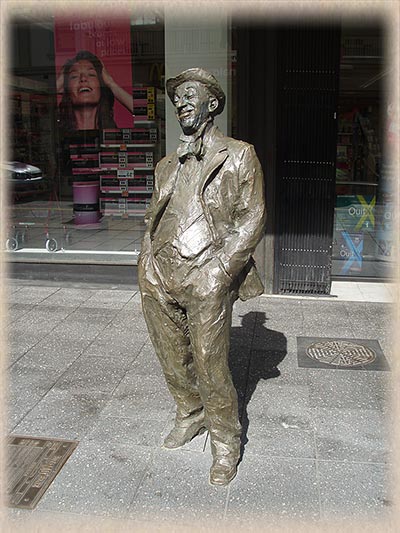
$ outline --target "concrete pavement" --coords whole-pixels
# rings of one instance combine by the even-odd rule
[[[319,527],[327,521],[338,520],[379,523],[391,517],[393,500],[390,489],[392,465],[390,430],[393,410],[391,401],[393,344],[392,339],[392,308],[386,291],[384,301],[352,301],[347,298],[285,298],[264,296],[234,304],[230,364],[240,403],[244,451],[236,479],[225,489],[207,484],[211,458],[207,433],[180,449],[171,452],[161,448],[161,441],[172,425],[175,410],[148,337],[137,291],[14,281],[8,283],[8,354],[9,396],[8,434],[78,439],[79,444],[33,512],[11,509],[6,512],[13,531],[35,520],[42,524],[71,522],[76,524],[123,520],[128,529],[141,531],[173,523],[187,531],[196,524],[200,527],[249,529],[252,524],[282,525],[287,520]],[[298,340],[313,337],[378,341],[383,352],[374,368],[343,369],[302,366],[298,356]]]

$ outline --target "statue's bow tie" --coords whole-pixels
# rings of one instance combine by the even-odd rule
[[[178,146],[177,150],[177,154],[180,161],[184,162],[188,156],[193,155],[199,160],[202,156],[201,152],[202,150],[202,138],[200,137],[193,141],[184,141]]]

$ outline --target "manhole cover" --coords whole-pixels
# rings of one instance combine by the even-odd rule
[[[24,509],[33,509],[45,492],[77,445],[77,441],[16,436],[9,436],[7,440],[7,465],[8,483],[7,490],[9,506]]]
[[[308,346],[306,350],[307,356],[315,360],[332,365],[344,367],[353,367],[363,365],[367,365],[373,362],[376,358],[376,354],[374,350],[366,346],[352,342],[339,340],[337,341],[323,341],[316,342]]]

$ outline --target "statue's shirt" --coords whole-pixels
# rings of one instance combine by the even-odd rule
[[[177,177],[174,191],[154,236],[153,251],[156,256],[166,245],[172,245],[183,259],[193,259],[211,245],[212,235],[201,204],[201,193],[200,188],[203,164],[202,160],[198,160],[193,156],[189,156],[180,166]]]

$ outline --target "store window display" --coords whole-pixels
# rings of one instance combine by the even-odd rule
[[[95,15],[89,20],[76,14],[72,20],[52,18],[41,24],[34,22],[22,24],[17,20],[13,25],[14,49],[12,63],[18,88],[11,123],[15,141],[11,145],[10,159],[40,168],[43,177],[37,194],[14,195],[15,185],[13,180],[9,226],[7,239],[15,261],[27,260],[86,263],[89,253],[93,262],[128,264],[136,264],[143,232],[143,216],[152,194],[154,165],[165,154],[164,80],[154,78],[155,66],[164,66],[163,21],[155,18],[137,28],[130,16],[107,20]],[[18,49],[34,35],[31,28],[35,28],[35,65],[21,64],[22,58],[29,56]],[[33,102],[41,105],[39,120],[33,117]],[[147,45],[149,38],[153,45],[150,51]],[[34,92],[40,86],[40,99]],[[31,80],[39,76],[40,82]]]
[[[383,101],[386,80],[383,65],[382,37],[378,27],[358,28],[344,28],[339,97],[336,178],[336,205],[335,209],[332,272],[334,276],[350,278],[383,278],[392,276],[393,260],[391,215],[391,209],[393,196],[387,170],[387,151],[391,118],[385,116]]]

